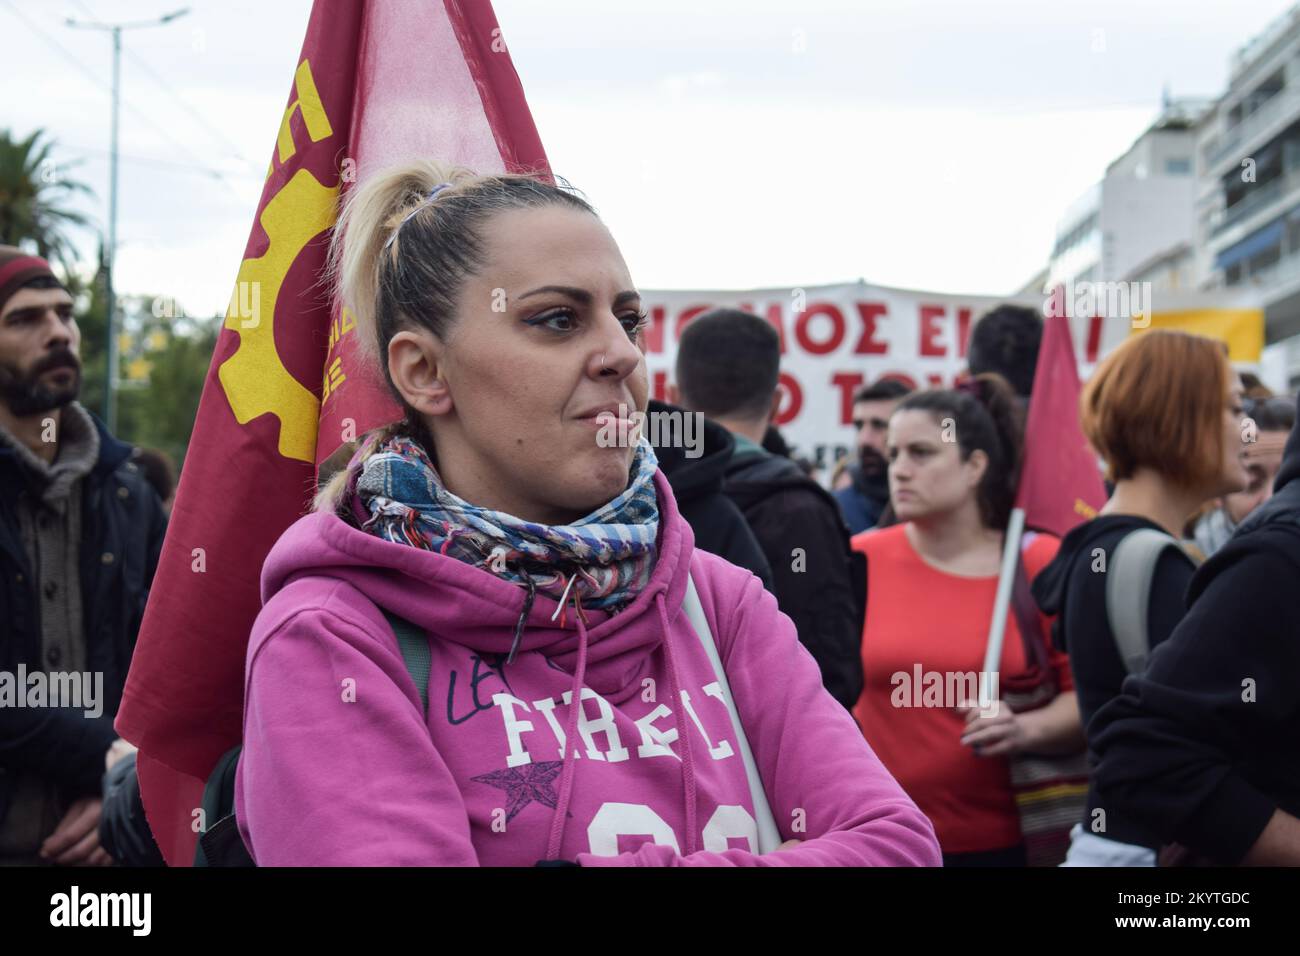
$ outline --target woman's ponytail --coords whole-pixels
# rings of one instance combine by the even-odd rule
[[[333,280],[340,302],[350,309],[361,337],[361,350],[368,358],[379,361],[380,291],[384,273],[398,267],[401,257],[400,236],[394,236],[408,218],[426,204],[430,193],[441,184],[471,181],[478,177],[468,169],[446,165],[432,160],[417,160],[376,174],[348,192],[332,237],[329,252],[329,277]]]
[[[975,388],[975,396],[988,415],[997,436],[1002,452],[999,461],[990,460],[988,492],[988,510],[994,519],[991,526],[1006,528],[1016,496],[1023,451],[1024,413],[1019,399],[1006,379],[995,373],[983,373],[972,378]]]

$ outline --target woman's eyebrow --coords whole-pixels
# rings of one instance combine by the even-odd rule
[[[554,293],[563,295],[583,305],[590,305],[593,300],[591,293],[584,289],[574,287],[555,285],[546,285],[532,290],[519,296],[519,301],[542,293]],[[636,291],[626,290],[617,294],[614,301],[615,306],[621,305],[630,300],[639,300],[640,296]]]

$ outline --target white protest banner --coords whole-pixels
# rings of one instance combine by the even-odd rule
[[[780,390],[782,398],[775,423],[798,453],[812,460],[823,473],[853,447],[852,395],[860,386],[890,376],[918,388],[951,387],[966,368],[967,343],[974,322],[999,303],[1012,303],[1042,310],[1048,297],[1044,294],[1001,297],[944,294],[857,283],[754,290],[642,291],[642,305],[650,318],[644,340],[653,397],[666,401],[680,335],[688,322],[715,307],[732,307],[751,312],[775,326],[782,343]],[[1159,294],[1153,300],[1148,283],[1122,284],[1141,287],[1116,315],[1108,314],[1106,292],[1120,283],[1098,283],[1095,290],[1070,287],[1067,308],[1082,376],[1086,377],[1096,362],[1132,332],[1153,324],[1141,312],[1155,311],[1154,326],[1171,327],[1183,322],[1164,322],[1163,312],[1179,319],[1193,306],[1201,315],[1221,305],[1214,296]],[[1246,355],[1233,355],[1235,360],[1251,361]],[[1262,317],[1257,315],[1262,342]],[[1207,327],[1193,330],[1214,334]]]

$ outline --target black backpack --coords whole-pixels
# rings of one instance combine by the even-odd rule
[[[194,867],[244,867],[256,865],[243,842],[235,815],[234,790],[238,760],[243,747],[241,743],[225,753],[218,761],[208,778],[202,800],[203,821],[214,821],[201,833],[195,852]],[[380,608],[393,631],[408,672],[416,684],[424,713],[428,714],[428,683],[431,665],[431,653],[426,633],[411,622]]]

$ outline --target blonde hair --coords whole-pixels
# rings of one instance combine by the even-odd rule
[[[414,436],[433,452],[421,419],[395,387],[385,357],[390,340],[401,329],[427,329],[442,339],[454,323],[461,289],[468,278],[479,273],[487,257],[482,232],[490,218],[505,210],[563,206],[595,215],[595,210],[566,184],[556,185],[542,172],[479,175],[468,168],[419,159],[378,172],[349,192],[332,236],[326,278],[355,321],[362,361],[374,361],[405,414],[404,420],[363,438],[348,467],[332,476],[315,496],[313,511],[337,510],[350,477],[382,438],[403,431]]]
[[[364,435],[359,441],[344,444],[321,465],[318,478],[318,489],[311,506],[312,512],[338,513],[345,503],[346,492],[353,475],[360,470],[366,460],[381,443],[393,435],[404,431],[405,422],[387,424]]]

